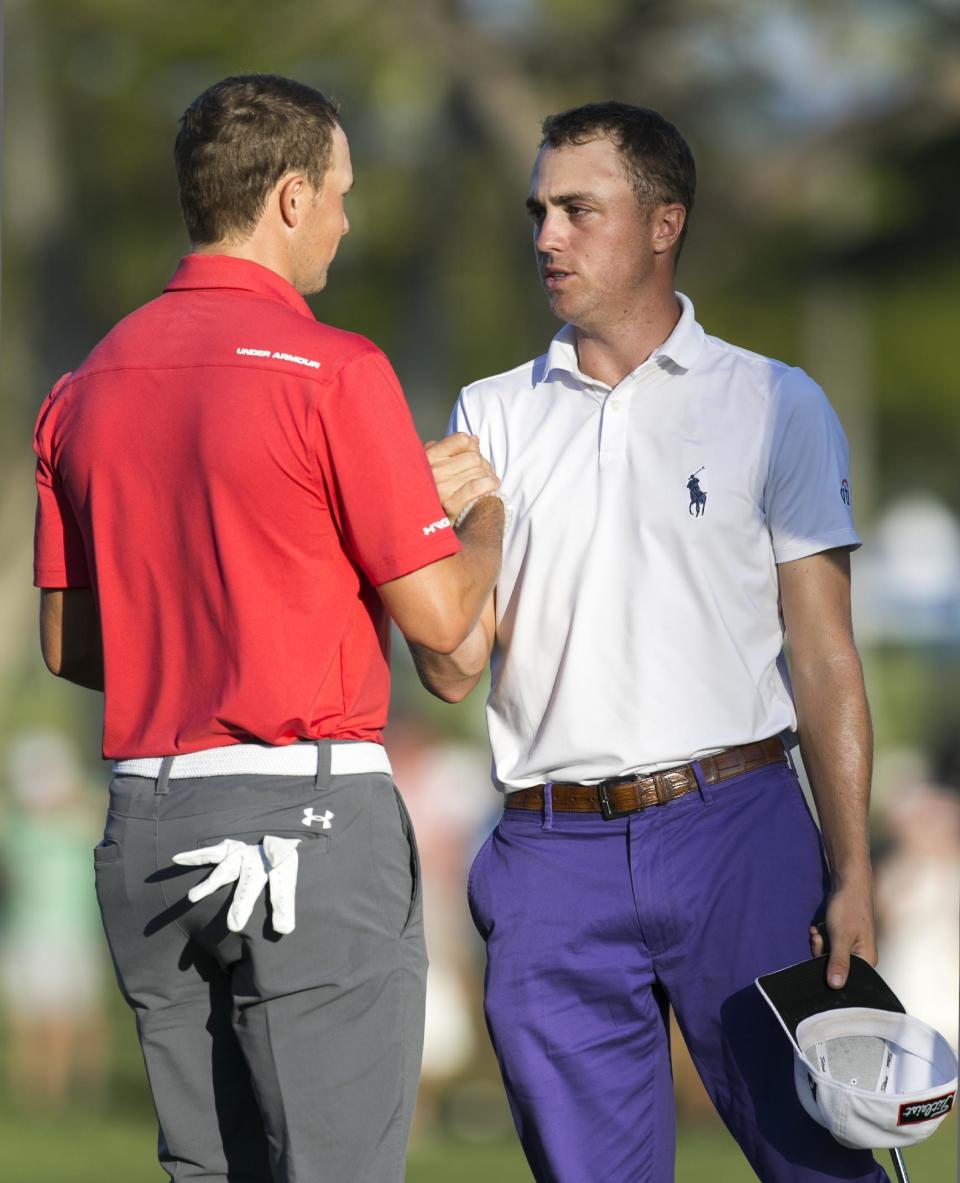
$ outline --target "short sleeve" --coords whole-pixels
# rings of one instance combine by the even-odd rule
[[[838,418],[821,388],[800,369],[786,370],[776,389],[768,473],[764,497],[764,508],[777,563],[787,562],[837,547],[858,547],[861,542],[853,526],[848,444]]]
[[[321,461],[329,487],[331,506],[349,553],[375,586],[395,579],[457,552],[461,547],[440,503],[432,473],[398,380],[385,356],[374,348],[344,365],[322,398],[320,410],[322,425]]]
[[[464,392],[462,391],[451,413],[447,430],[447,435],[461,432],[468,434],[476,434],[470,422],[464,403]]]
[[[90,587],[91,583],[82,531],[52,460],[51,438],[57,394],[69,375],[65,375],[55,386],[41,408],[34,436],[34,448],[37,458],[36,471],[37,501],[34,542],[34,585],[43,588]]]

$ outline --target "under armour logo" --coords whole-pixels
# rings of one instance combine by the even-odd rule
[[[323,830],[329,830],[331,827],[331,822],[335,816],[331,811],[327,810],[321,815],[315,814],[313,807],[304,808],[304,814],[302,824],[306,826],[311,826],[313,822],[317,821],[321,822]]]

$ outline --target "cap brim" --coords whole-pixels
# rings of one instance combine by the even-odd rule
[[[846,984],[840,989],[831,988],[826,982],[827,956],[816,957],[756,979],[756,985],[795,1044],[797,1026],[806,1018],[828,1011],[854,1007],[905,1013],[905,1009],[891,989],[868,962],[853,954]]]

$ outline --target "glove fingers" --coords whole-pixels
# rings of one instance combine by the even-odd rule
[[[272,870],[278,867],[283,861],[296,852],[301,840],[300,838],[285,838],[268,834],[264,836],[262,844],[268,868]]]
[[[267,873],[260,845],[244,847],[237,884],[227,919],[228,928],[235,933],[241,931],[249,920],[256,902],[267,882]]]
[[[295,929],[295,910],[296,888],[299,860],[298,852],[295,846],[269,874],[269,884],[271,907],[272,925],[276,932],[282,935],[290,934]]]
[[[262,844],[253,846],[230,838],[216,845],[173,855],[173,862],[185,866],[215,865],[210,875],[187,893],[192,904],[198,902],[224,886],[236,882],[227,919],[228,928],[234,932],[241,932],[250,919],[256,902],[269,880],[272,923],[276,932],[283,935],[293,931],[295,926],[295,893],[298,869],[298,847],[301,840],[265,835]]]
[[[231,850],[225,859],[216,866],[208,877],[201,883],[192,888],[188,893],[188,898],[191,902],[195,903],[211,894],[223,886],[235,881],[240,873],[242,862],[242,852],[243,844],[237,843],[238,849]]]
[[[216,845],[180,853],[172,855],[172,861],[180,865],[201,865],[221,863],[228,853],[233,840],[225,840]]]

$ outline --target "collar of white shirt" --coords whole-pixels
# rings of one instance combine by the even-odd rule
[[[692,302],[680,292],[675,292],[676,297],[681,307],[681,316],[669,337],[662,343],[638,369],[652,363],[672,372],[685,372],[693,366],[700,354],[705,340],[705,333],[696,319]],[[547,381],[557,372],[567,373],[582,385],[607,388],[605,384],[582,373],[579,367],[574,326],[567,323],[553,339],[547,352],[542,359],[542,370],[534,375],[535,382]]]

